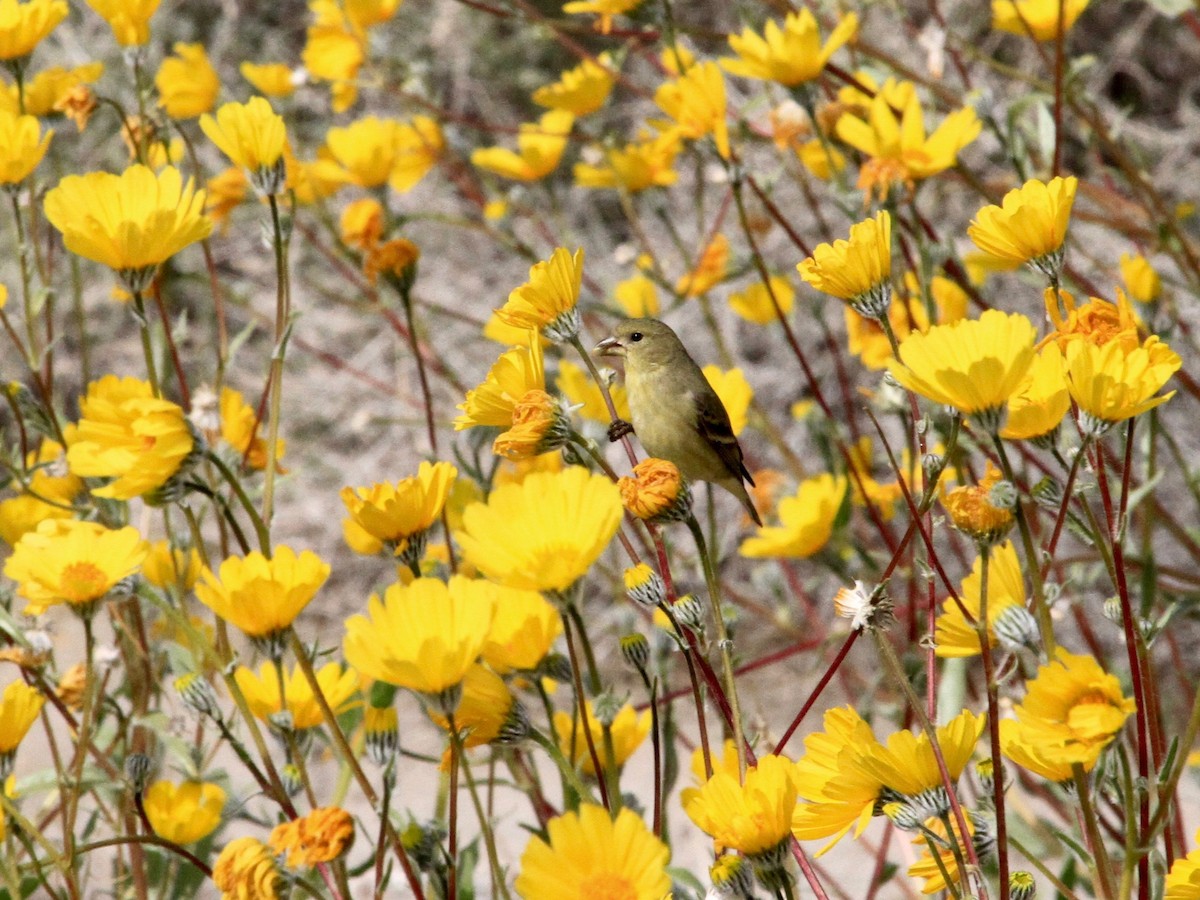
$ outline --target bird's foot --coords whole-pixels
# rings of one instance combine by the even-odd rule
[[[620,440],[624,437],[634,432],[633,424],[621,419],[616,419],[609,427],[607,433],[610,442],[616,442]]]

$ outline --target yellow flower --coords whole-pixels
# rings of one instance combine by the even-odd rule
[[[241,393],[225,385],[220,394],[220,408],[221,438],[237,452],[246,467],[253,470],[261,470],[266,468],[269,456],[266,440],[259,433],[263,424],[254,408],[247,403]],[[285,452],[285,442],[280,438],[276,443],[275,459],[281,459]]]
[[[481,652],[490,630],[493,611],[495,587],[487,582],[455,576],[447,583],[431,578],[417,578],[410,585],[391,584],[382,599],[377,595],[370,596],[367,616],[355,615],[346,620],[344,646],[346,660],[365,675],[430,696],[440,695],[458,686]]]
[[[81,420],[65,429],[68,445],[67,458],[72,474],[91,478],[116,478],[110,484],[92,490],[93,496],[126,501],[159,489],[177,472],[194,447],[194,441],[182,409],[172,402],[154,397],[150,384],[135,378],[108,375],[90,384],[87,395],[80,401]]]
[[[4,567],[4,575],[17,582],[17,593],[28,601],[24,611],[25,615],[39,615],[53,605],[65,603],[83,610],[103,597],[120,582],[138,571],[147,553],[147,547],[136,529],[131,527],[111,530],[97,523],[66,519],[50,519],[41,523],[35,531],[25,534],[16,544]]]
[[[282,190],[285,171],[283,156],[286,140],[286,133],[283,118],[276,114],[267,99],[253,96],[247,103],[227,103],[218,108],[215,119],[207,113],[200,118],[201,131],[235,164],[245,169],[257,189],[264,194],[274,194]]]
[[[309,7],[315,19],[307,30],[305,47],[302,53],[302,61],[306,70],[315,79],[332,82],[333,113],[345,112],[357,99],[357,75],[366,55],[363,38],[353,30],[340,4],[334,0],[311,0]]]
[[[252,837],[242,837],[229,842],[222,850],[213,864],[212,878],[216,887],[222,891],[221,900],[278,900],[282,881],[272,853],[263,843]]]
[[[468,670],[462,681],[462,694],[457,708],[453,712],[455,729],[467,733],[462,745],[466,748],[482,746],[497,740],[506,741],[506,729],[512,728],[514,715],[519,716],[519,712],[514,713],[515,699],[511,691],[502,678],[490,669],[480,664],[474,664]],[[449,719],[435,709],[429,709],[430,718],[442,729],[448,731],[450,726]],[[448,768],[449,757],[449,748],[444,761]]]
[[[1059,0],[992,0],[993,29],[1021,35],[1031,35],[1035,40],[1042,41],[1054,40],[1060,34],[1060,9],[1061,13],[1061,33],[1066,34],[1088,6],[1089,0],[1067,0],[1060,6]]]
[[[863,761],[864,767],[892,791],[914,800],[919,800],[926,792],[933,791],[945,794],[940,767],[928,737],[923,733],[915,735],[906,729],[891,734],[884,746],[876,746]],[[951,783],[957,780],[969,761],[986,722],[986,716],[965,710],[948,722],[936,728],[936,735]],[[946,812],[949,808],[948,799],[943,796]]]
[[[42,135],[38,119],[31,115],[17,115],[0,109],[0,184],[15,185],[23,181],[39,164],[47,151],[54,131],[48,130]]]
[[[1158,395],[1158,391],[1181,366],[1181,357],[1155,336],[1149,336],[1142,345],[1129,349],[1122,341],[1114,340],[1101,346],[1085,341],[1073,341],[1066,349],[1066,369],[1069,393],[1083,415],[1085,430],[1093,435],[1100,435],[1112,424],[1141,414],[1169,400],[1175,392]]]
[[[753,282],[744,292],[734,294],[729,297],[729,305],[742,319],[757,324],[768,324],[777,321],[776,303],[780,312],[786,317],[793,309],[795,292],[787,278],[781,275],[772,275],[769,279],[769,288],[760,281]]]
[[[613,749],[612,757],[607,752],[603,726],[597,716],[592,703],[587,701],[587,721],[592,740],[603,769],[621,768],[643,742],[649,733],[651,725],[651,716],[648,709],[639,715],[629,703],[624,704],[612,719],[610,727]],[[560,710],[554,713],[554,727],[560,749],[576,767],[580,767],[585,774],[593,777],[597,775],[577,710],[570,712]]]
[[[670,894],[671,880],[665,869],[670,851],[662,841],[650,831],[640,817],[626,806],[621,810],[614,821],[603,807],[584,802],[577,812],[568,812],[549,821],[546,840],[533,835],[521,858],[521,871],[514,886],[523,900],[598,900],[604,898],[627,900],[662,900]]]
[[[220,89],[219,77],[211,64],[202,44],[177,43],[173,45],[175,55],[164,59],[155,78],[155,86],[160,96],[159,104],[171,118],[182,119],[193,118],[212,109]]]
[[[0,0],[0,60],[19,60],[27,55],[67,17],[68,7],[65,0],[31,0],[25,3],[14,0]]]
[[[809,802],[796,805],[792,822],[792,832],[799,840],[831,839],[817,852],[818,857],[826,852],[853,828],[857,838],[866,827],[875,812],[875,806],[883,787],[882,782],[865,767],[864,760],[880,747],[870,727],[852,707],[827,710],[824,717],[824,731],[809,734],[804,740],[805,754],[793,765],[798,795]]]
[[[526,182],[537,181],[549,174],[556,168],[566,147],[569,135],[574,123],[574,114],[560,109],[553,109],[543,115],[537,123],[523,123],[520,127],[517,140],[518,152],[501,147],[478,148],[471,153],[471,163],[477,167],[504,177]]]
[[[594,475],[582,467],[572,466],[557,472],[541,472],[529,475],[519,484],[505,484],[493,490],[486,503],[472,504],[463,513],[463,530],[455,534],[467,561],[491,578],[504,585],[542,591],[565,591],[583,576],[608,545],[620,524],[622,513],[619,489],[603,475]]]
[[[845,169],[846,158],[838,149],[819,139],[812,139],[796,147],[795,151],[798,158],[808,171],[815,177],[822,180],[828,180]]]
[[[530,390],[518,400],[513,409],[511,427],[496,438],[493,444],[493,452],[510,460],[529,459],[560,448],[567,443],[570,432],[570,423],[559,402],[543,390]]]
[[[684,788],[681,799],[685,812],[698,827],[713,838],[719,852],[730,849],[754,856],[773,849],[790,837],[792,819],[797,800],[797,790],[794,763],[780,756],[769,754],[759,760],[757,765],[747,769],[743,784],[735,774],[717,770],[701,788]]]
[[[219,825],[227,794],[218,784],[189,781],[179,784],[168,781],[157,781],[149,786],[144,795],[145,812],[155,833],[160,837],[178,844],[191,844],[202,840],[214,831]]]
[[[619,282],[614,289],[614,298],[617,304],[629,318],[656,317],[660,309],[659,299],[655,283],[645,275],[639,274]]]
[[[993,647],[1001,640],[1008,646],[1023,645],[1037,638],[1037,626],[1026,609],[1024,581],[1016,551],[1010,540],[990,550],[988,566],[988,644]],[[974,624],[966,621],[961,608],[966,609],[973,619],[978,620],[981,608],[982,557],[977,557],[970,574],[963,579],[958,595],[962,608],[951,596],[945,599],[936,622],[936,655],[943,657],[971,657],[981,653],[979,638]]]
[[[393,483],[380,483],[358,488],[344,487],[340,494],[349,514],[344,525],[348,538],[352,530],[365,535],[374,545],[369,551],[355,547],[357,552],[375,555],[386,547],[394,556],[402,557],[408,554],[419,560],[425,545],[425,534],[440,517],[451,487],[459,472],[452,464],[445,462],[421,462],[416,475]]]
[[[851,225],[848,240],[837,239],[833,244],[823,243],[815,248],[813,255],[797,265],[801,278],[818,290],[843,300],[863,316],[877,318],[886,313],[890,299],[891,251],[891,216],[885,209],[873,218]]]
[[[242,692],[252,713],[261,720],[268,721],[284,710],[291,716],[291,729],[300,730],[317,727],[324,722],[322,711],[303,672],[297,667],[290,672],[272,662],[265,662],[260,665],[258,673],[244,666],[239,666],[234,672],[235,681]],[[339,714],[351,706],[350,700],[359,688],[360,676],[353,668],[345,668],[335,662],[329,662],[316,671],[316,680],[332,712]],[[280,701],[280,683],[281,679],[285,703]]]
[[[563,359],[559,364],[559,369],[555,384],[557,389],[573,407],[579,407],[576,411],[582,418],[606,425],[610,423],[611,417],[601,394],[600,389],[583,368]],[[630,416],[626,391],[623,384],[610,384],[609,391],[619,418],[628,421]]]
[[[772,81],[790,87],[818,78],[834,52],[854,37],[858,24],[857,16],[852,13],[842,17],[822,48],[817,21],[809,9],[805,8],[799,13],[787,13],[782,30],[774,20],[768,20],[762,36],[745,27],[740,35],[729,35],[729,44],[738,57],[721,59],[721,66],[731,74],[749,78]]]
[[[150,36],[149,21],[158,8],[160,0],[85,0],[89,6],[108,22],[118,43],[124,47],[147,44]]]
[[[335,806],[314,809],[303,817],[281,823],[272,830],[269,840],[272,850],[278,855],[286,855],[286,865],[290,868],[307,868],[335,860],[348,850],[354,839],[355,831],[353,818],[344,810]]]
[[[1035,358],[1022,385],[1009,400],[1006,425],[999,432],[1001,437],[1010,440],[1034,440],[1053,435],[1070,407],[1070,398],[1062,353],[1057,344],[1045,345]]]
[[[581,247],[572,255],[564,248],[558,247],[549,260],[540,262],[531,267],[529,281],[511,292],[504,306],[496,311],[496,315],[509,325],[543,332],[554,341],[569,340],[579,334],[580,314],[577,308],[583,273],[584,252]]]
[[[455,430],[464,430],[478,426],[511,427],[516,406],[529,392],[544,392],[545,380],[540,342],[532,341],[528,347],[517,347],[502,354],[492,366],[484,382],[474,389],[467,392],[464,402],[457,407],[462,413],[454,422]]]
[[[838,512],[844,500],[848,484],[846,477],[823,474],[800,483],[796,495],[782,499],[777,510],[781,525],[760,527],[756,535],[743,541],[739,548],[740,555],[751,558],[807,558],[821,550],[829,541]]]
[[[637,463],[633,469],[633,475],[620,477],[617,484],[621,494],[622,504],[629,513],[640,519],[664,522],[686,517],[690,510],[690,495],[677,467],[667,460],[650,457]]]
[[[1047,183],[1033,179],[1005,194],[1001,206],[989,205],[980,210],[968,229],[968,235],[977,246],[995,260],[1002,261],[1011,269],[1028,262],[1053,281],[1057,278],[1062,265],[1064,244],[1078,181],[1075,177],[1056,177]]]
[[[988,459],[984,476],[976,486],[965,485],[952,489],[944,494],[942,501],[953,527],[973,537],[978,542],[990,544],[999,540],[1015,523],[1014,498],[1005,481],[1002,486],[1001,472]]]
[[[1164,887],[1163,900],[1200,900],[1200,848],[1175,860],[1166,876]],[[1200,831],[1194,838],[1194,842],[1200,844]]]
[[[221,618],[238,628],[251,638],[270,639],[288,628],[329,577],[331,567],[310,550],[297,554],[288,546],[278,546],[269,558],[256,550],[243,557],[229,557],[222,562],[217,575],[205,567],[195,588],[196,596]]]
[[[804,739],[804,755],[794,764],[797,792],[806,802],[798,804],[792,818],[792,833],[800,840],[830,839],[817,853],[817,857],[826,852],[853,829],[856,837],[861,834],[875,814],[875,806],[883,789],[882,781],[866,766],[866,759],[882,749],[870,727],[851,706],[828,710],[824,717],[824,731],[812,733]]]
[[[44,207],[47,219],[62,233],[67,250],[115,269],[132,293],[145,289],[157,266],[190,244],[209,236],[213,222],[203,214],[205,192],[195,190],[190,179],[185,183],[179,170],[169,166],[156,174],[144,165],[134,165],[119,175],[96,172],[82,176],[68,175],[45,196]]]
[[[241,75],[260,93],[268,97],[285,98],[293,94],[296,86],[291,68],[283,63],[273,63],[257,64],[249,62],[241,62],[239,69]]]
[[[1162,287],[1161,278],[1148,260],[1144,256],[1122,253],[1120,260],[1120,272],[1128,295],[1138,302],[1145,304],[1153,303],[1159,297]]]
[[[707,61],[691,67],[681,76],[660,86],[655,94],[655,102],[673,121],[673,127],[682,136],[694,141],[711,134],[721,157],[727,160],[731,157],[726,116],[726,90],[720,69],[715,62]]]
[[[1080,306],[1071,294],[1063,290],[1055,291],[1049,287],[1044,290],[1044,303],[1047,316],[1055,329],[1042,340],[1041,344],[1057,343],[1064,353],[1072,342],[1083,340],[1099,346],[1118,341],[1126,350],[1133,350],[1141,344],[1138,318],[1127,296],[1118,288],[1116,292],[1117,302],[1113,303],[1101,298],[1093,297]]]
[[[396,238],[370,247],[365,256],[363,267],[364,274],[369,284],[375,285],[380,275],[385,275],[404,290],[410,289],[415,278],[420,254],[419,248],[410,240],[403,238]]]
[[[691,271],[680,277],[675,286],[676,291],[684,297],[697,297],[703,295],[726,278],[730,252],[729,240],[718,231],[704,248]]]
[[[910,183],[930,177],[956,165],[958,153],[979,135],[982,125],[973,108],[967,107],[949,114],[932,134],[926,135],[923,111],[915,92],[910,92],[898,118],[883,92],[879,92],[870,103],[867,120],[849,113],[837,119],[836,132],[840,139],[871,158],[861,169],[857,186],[868,191],[877,185],[885,196],[892,182]]]
[[[0,696],[0,760],[13,754],[39,715],[46,699],[37,689],[20,681],[15,681],[6,685]]]
[[[575,165],[572,172],[579,187],[620,189],[632,194],[653,187],[666,187],[675,183],[679,175],[674,168],[675,161],[682,148],[679,134],[672,130],[653,137],[630,143],[624,146],[603,149],[603,165],[593,165],[581,162]]]
[[[358,29],[364,31],[369,28],[384,23],[392,18],[404,0],[344,0],[347,14],[352,24]]]
[[[503,675],[515,670],[534,670],[550,650],[562,629],[561,617],[557,609],[538,592],[513,588],[497,587],[494,593],[494,606],[491,627],[482,650],[483,660],[497,672]]]
[[[375,188],[387,182],[392,173],[396,160],[397,134],[401,123],[392,119],[381,119],[375,116],[369,116],[357,120],[344,127],[329,128],[325,143],[335,159],[349,174],[352,182],[366,188]]]
[[[406,193],[418,184],[437,162],[444,149],[445,141],[440,125],[432,118],[425,116],[417,116],[407,123],[401,123],[397,131],[394,166],[388,182],[390,187],[398,193]]]
[[[739,367],[724,371],[714,365],[707,365],[702,371],[710,385],[717,394],[728,413],[732,430],[735,436],[740,436],[746,425],[748,409],[753,397],[753,390]]]
[[[1049,763],[1061,765],[1080,764],[1087,770],[1095,764],[1101,752],[1120,732],[1126,720],[1137,709],[1134,700],[1123,695],[1119,681],[1115,676],[1105,673],[1092,656],[1072,654],[1060,646],[1052,662],[1040,666],[1036,677],[1028,682],[1025,700],[1014,708],[1017,719],[1016,727],[1009,726],[1009,742],[1032,748],[1037,756]]]
[[[382,206],[375,198],[361,198],[347,205],[340,218],[339,228],[342,241],[348,246],[364,251],[377,244],[382,234],[385,213]]]
[[[611,54],[603,53],[597,58],[586,58],[577,66],[563,72],[558,81],[537,89],[532,96],[533,102],[544,107],[568,112],[577,117],[583,117],[600,109],[604,104],[616,80],[616,73],[612,68]]]
[[[35,76],[26,80],[24,84],[24,114],[36,116],[48,116],[57,111],[63,111],[67,99],[74,89],[95,82],[103,72],[105,66],[100,62],[94,62],[69,69],[56,66],[39,71]],[[7,88],[12,100],[11,113],[19,113],[17,87],[13,85]],[[0,96],[5,92],[0,87]],[[4,101],[0,99],[0,107]]]
[[[206,184],[207,200],[205,209],[213,223],[221,226],[223,232],[228,227],[230,213],[244,201],[250,184],[244,170],[239,167],[228,167],[208,180]]]
[[[902,386],[936,403],[952,407],[964,415],[972,417],[986,431],[993,434],[999,431],[1010,398],[1020,389],[1035,358],[1036,330],[1028,318],[1020,314],[1007,314],[993,309],[984,311],[979,320],[964,320],[930,328],[927,332],[910,334],[899,347],[900,360],[889,363],[889,370]]]
[[[563,13],[580,14],[595,13],[600,17],[595,25],[595,29],[602,34],[610,34],[613,17],[629,12],[639,6],[642,0],[572,0],[562,6]]]
[[[190,591],[195,584],[203,567],[200,555],[195,547],[186,548],[178,547],[173,548],[168,540],[160,540],[149,545],[148,552],[142,567],[142,573],[148,582],[159,588],[179,587],[184,591]]]

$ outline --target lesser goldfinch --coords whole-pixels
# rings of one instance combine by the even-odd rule
[[[755,484],[743,461],[743,455],[724,405],[674,331],[664,323],[650,318],[625,319],[596,349],[599,355],[621,357],[625,359],[625,384],[633,429],[649,455],[672,462],[686,479],[706,481],[724,488],[739,499],[756,525],[763,525],[743,483]]]

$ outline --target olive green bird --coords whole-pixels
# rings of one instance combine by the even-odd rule
[[[738,498],[756,524],[763,525],[743,482],[755,485],[744,464],[742,452],[725,407],[674,331],[663,323],[650,317],[624,320],[595,350],[601,355],[625,359],[625,383],[633,429],[649,455],[672,462],[688,481],[706,481],[720,486]],[[613,441],[629,431],[618,422],[609,432]]]

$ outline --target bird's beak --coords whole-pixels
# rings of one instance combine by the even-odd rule
[[[608,337],[597,344],[594,352],[601,356],[618,357],[625,357],[625,348],[616,337]]]

